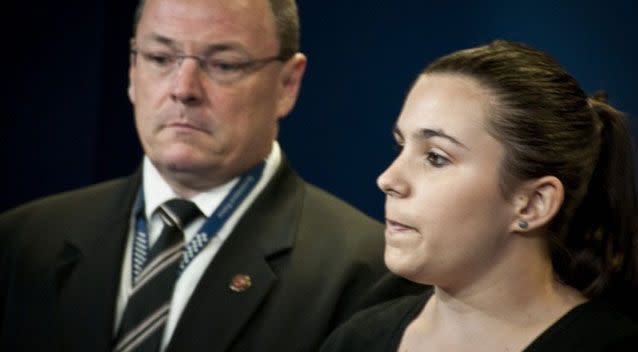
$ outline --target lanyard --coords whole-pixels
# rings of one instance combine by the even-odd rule
[[[265,166],[264,161],[240,177],[239,181],[235,184],[210,217],[208,217],[196,234],[185,246],[177,274],[178,278],[195,257],[217,233],[247,196],[253,189],[261,177]],[[139,253],[144,253],[143,257],[147,257],[147,255],[150,251],[148,231],[146,218],[144,212],[144,199],[143,188],[140,187],[135,207],[137,216],[136,220],[132,254],[132,272],[131,279],[134,284],[135,278],[142,270],[146,263],[139,260]]]

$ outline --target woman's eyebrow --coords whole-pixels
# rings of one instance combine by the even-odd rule
[[[446,133],[441,129],[422,128],[415,133],[415,137],[420,138],[429,139],[435,137],[444,138],[461,147],[469,150],[469,148],[455,138]]]

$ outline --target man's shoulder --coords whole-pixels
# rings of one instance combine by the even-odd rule
[[[27,223],[42,222],[46,219],[56,219],[61,221],[71,215],[75,217],[79,217],[85,214],[98,211],[102,208],[106,207],[125,197],[129,187],[133,181],[132,177],[115,179],[76,189],[40,198],[18,206],[5,212],[0,215],[0,232],[9,229],[14,230]]]
[[[329,222],[332,226],[339,227],[357,228],[358,227],[377,230],[381,227],[380,223],[344,200],[339,198],[331,193],[312,184],[306,183],[306,194],[304,200],[304,207],[307,212],[312,218],[325,223]]]
[[[344,200],[339,198],[328,191],[306,181],[294,171],[290,164],[284,163],[268,188],[264,191],[263,200],[268,204],[267,208],[271,209],[276,204],[278,209],[285,209],[286,216],[293,216],[295,220],[295,227],[299,226],[314,232],[318,228],[326,235],[332,234],[341,235],[347,234],[349,238],[362,237],[357,235],[376,233],[381,234],[383,225]]]

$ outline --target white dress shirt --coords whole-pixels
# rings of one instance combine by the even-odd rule
[[[273,176],[281,162],[281,149],[275,140],[271,151],[266,159],[262,177],[217,233],[193,259],[178,279],[174,288],[169,315],[165,327],[161,348],[162,351],[168,344],[180,317],[186,305],[204,272],[241,217],[253,202]],[[146,155],[143,161],[143,176],[142,180],[145,202],[145,216],[149,219],[148,226],[149,238],[151,247],[158,237],[163,226],[160,217],[155,211],[159,205],[173,198],[179,198],[162,177]],[[128,239],[122,266],[120,288],[116,305],[114,331],[115,336],[123,315],[125,307],[131,292],[131,256],[135,219],[135,214],[131,214]],[[206,217],[210,217],[224,198],[238,181],[239,176],[226,183],[196,195],[191,199]],[[184,231],[186,244],[193,238],[205,221],[203,216],[191,223]]]

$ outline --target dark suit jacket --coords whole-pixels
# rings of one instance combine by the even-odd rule
[[[420,289],[387,275],[382,261],[383,239],[381,225],[334,197],[302,181],[285,163],[239,222],[206,271],[184,310],[167,350],[172,351],[314,351],[331,330],[357,310],[399,294]],[[123,252],[129,228],[130,211],[141,180],[139,173],[133,176],[46,198],[0,215],[0,351],[27,350],[110,351],[113,332],[115,303],[118,293]],[[233,292],[228,283],[237,274],[248,274],[252,279],[252,286],[245,292]]]

